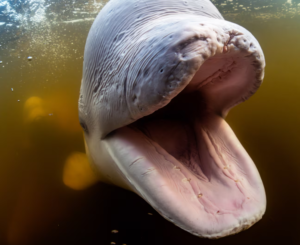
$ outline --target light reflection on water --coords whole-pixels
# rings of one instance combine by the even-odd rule
[[[297,195],[300,185],[299,175],[300,115],[300,57],[300,28],[299,7],[297,1],[288,1],[279,8],[273,0],[271,5],[263,5],[268,1],[214,1],[229,20],[241,24],[255,35],[263,48],[267,63],[265,80],[262,86],[250,100],[233,109],[229,115],[227,120],[257,165],[265,185],[268,201],[267,211],[262,221],[247,231],[218,241],[203,240],[192,236],[169,223],[159,216],[152,208],[136,195],[101,183],[82,191],[96,181],[86,163],[82,133],[78,123],[77,106],[82,69],[82,60],[85,41],[93,19],[105,1],[53,1],[13,1],[0,1],[0,11],[6,11],[5,18],[0,16],[0,102],[1,125],[0,131],[2,139],[0,145],[0,244],[108,244],[112,241],[118,244],[139,242],[145,244],[247,244],[273,242],[291,244],[297,244],[295,235],[299,229],[299,217],[296,213],[300,202]],[[119,230],[118,235],[110,232],[115,229]]]

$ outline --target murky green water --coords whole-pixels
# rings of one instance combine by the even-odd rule
[[[0,168],[0,244],[109,244],[113,241],[117,244],[237,244],[299,244],[299,230],[300,150],[300,50],[300,1],[214,1],[227,19],[242,25],[254,34],[262,46],[267,63],[264,83],[255,95],[248,101],[231,110],[227,120],[258,167],[266,189],[268,205],[266,213],[262,220],[247,231],[219,240],[208,240],[195,237],[167,222],[143,200],[134,194],[118,188],[99,183],[86,189],[94,181],[75,183],[68,171],[76,170],[76,161],[84,161],[74,153],[84,153],[82,132],[78,122],[77,103],[82,72],[83,52],[86,38],[93,19],[105,2],[93,1],[36,1],[37,5],[33,5],[31,1],[9,1],[15,12],[9,12],[4,1],[0,1],[0,72],[0,113],[1,117]],[[116,228],[119,233],[110,233]],[[33,57],[30,62],[28,56]]]

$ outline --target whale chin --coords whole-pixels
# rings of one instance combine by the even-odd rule
[[[266,203],[264,188],[258,172],[253,162],[238,140],[229,126],[221,116],[204,106],[200,91],[188,92],[183,91],[166,106],[158,111],[131,124],[114,131],[103,140],[106,149],[120,171],[120,176],[128,183],[126,188],[138,194],[144,199],[165,218],[185,230],[197,236],[209,238],[218,238],[239,232],[250,227],[261,218],[265,211]]]

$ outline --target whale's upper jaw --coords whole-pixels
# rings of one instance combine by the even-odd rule
[[[85,48],[84,67],[79,103],[79,117],[85,132],[85,137],[89,154],[101,171],[109,171],[113,174],[111,183],[122,186],[126,181],[126,187],[140,195],[168,220],[191,233],[200,237],[216,238],[236,233],[249,227],[263,216],[266,206],[265,191],[259,174],[254,164],[228,125],[223,119],[232,107],[248,98],[257,90],[263,79],[265,62],[263,53],[256,39],[245,29],[235,24],[225,21],[214,11],[210,17],[201,16],[201,5],[194,9],[190,6],[186,9],[179,6],[182,1],[164,1],[148,0],[147,8],[135,5],[136,0],[124,1],[112,0],[101,12],[92,26]],[[208,1],[193,1],[193,5],[204,2],[210,6]],[[111,15],[112,10],[118,10],[121,15]],[[107,164],[107,158],[113,159],[113,163]],[[102,157],[106,151],[109,157]]]
[[[83,77],[79,102],[79,115],[81,119],[91,124],[89,128],[97,127],[101,138],[116,129],[132,123],[139,119],[149,115],[166,105],[184,89],[193,90],[198,90],[203,87],[202,91],[208,104],[216,109],[220,115],[226,115],[230,108],[250,97],[258,88],[263,80],[265,63],[264,56],[259,44],[252,34],[242,27],[232,23],[222,20],[203,17],[184,15],[173,15],[165,17],[162,23],[158,20],[152,20],[138,35],[132,30],[117,35],[123,41],[118,45],[113,43],[104,48],[98,40],[99,33],[94,31],[93,39],[89,36],[85,53]],[[212,85],[218,81],[217,87]],[[93,46],[96,51],[92,51]],[[223,78],[223,83],[219,78]]]

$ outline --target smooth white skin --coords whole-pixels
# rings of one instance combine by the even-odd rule
[[[257,89],[262,82],[265,63],[263,53],[257,41],[250,32],[235,24],[225,21],[217,10],[209,1],[149,0],[140,1],[132,0],[111,0],[100,12],[90,31],[85,48],[83,77],[79,102],[79,118],[85,130],[86,149],[92,165],[98,173],[102,181],[119,186],[137,193],[167,219],[188,232],[201,237],[216,238],[235,233],[247,228],[260,219],[265,211],[266,203],[264,188],[256,167],[224,119],[230,108],[250,97]],[[169,141],[158,136],[168,131],[159,132],[165,123],[167,129],[171,127],[170,121],[154,125],[146,124],[152,136],[148,137],[134,126],[126,126],[166,106],[181,92],[187,94],[193,91],[198,91],[206,109],[201,109],[201,117],[192,118],[191,126],[197,142],[198,148],[194,146],[200,157],[196,173],[176,158],[177,142],[181,142],[184,132],[179,124],[170,134]]]

